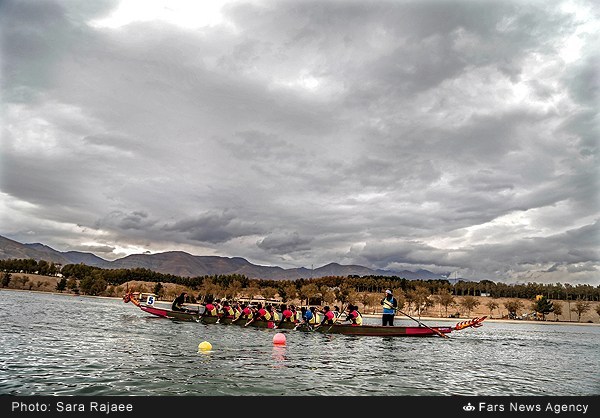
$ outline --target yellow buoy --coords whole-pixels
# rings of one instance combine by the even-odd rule
[[[212,349],[212,345],[208,342],[206,341],[204,341],[200,343],[198,347],[199,351],[208,351]]]

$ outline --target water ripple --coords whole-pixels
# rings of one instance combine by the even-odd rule
[[[282,330],[287,336],[286,346],[274,346],[271,341],[275,331],[172,321],[150,316],[119,300],[34,293],[1,291],[0,308],[5,315],[0,326],[0,394],[27,395],[286,395],[324,396],[333,393],[344,395],[596,395],[600,392],[599,362],[600,350],[600,328],[569,325],[487,323],[481,328],[452,333],[450,339],[424,338],[353,337]],[[198,352],[198,343],[208,341],[214,346],[210,352]]]

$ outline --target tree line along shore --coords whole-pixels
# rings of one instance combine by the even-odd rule
[[[359,306],[364,314],[380,314],[381,308],[380,301],[386,289],[391,289],[398,300],[399,309],[412,316],[447,318],[468,318],[485,315],[492,319],[505,319],[600,323],[600,286],[560,284],[513,284],[497,283],[487,280],[476,282],[458,280],[454,284],[447,280],[412,280],[391,276],[331,276],[316,278],[292,280],[276,280],[250,279],[240,274],[191,277],[183,277],[160,273],[141,268],[108,270],[79,264],[63,266],[59,271],[49,262],[30,260],[0,260],[0,267],[3,273],[0,288],[67,293],[96,296],[120,297],[129,292],[145,292],[157,294],[159,299],[171,301],[183,291],[188,292],[190,303],[201,302],[208,297],[234,299],[242,297],[251,298],[278,299],[285,303],[343,305],[349,302]]]

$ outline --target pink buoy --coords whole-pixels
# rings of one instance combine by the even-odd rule
[[[278,345],[285,345],[286,341],[286,338],[284,334],[282,333],[278,333],[274,335],[273,340],[273,344]]]

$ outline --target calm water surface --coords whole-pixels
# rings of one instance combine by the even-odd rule
[[[319,395],[335,393],[351,395],[571,395],[584,396],[600,394],[600,326],[495,323],[487,322],[481,327],[450,333],[450,339],[435,337],[357,337],[286,331],[287,344],[282,347],[273,345],[272,340],[277,331],[181,322],[150,316],[131,304],[124,304],[121,300],[0,290],[0,394],[25,395]],[[198,352],[198,344],[204,341],[210,342],[214,348],[209,352]],[[440,320],[427,325],[450,325]],[[415,322],[397,320],[397,324]]]

